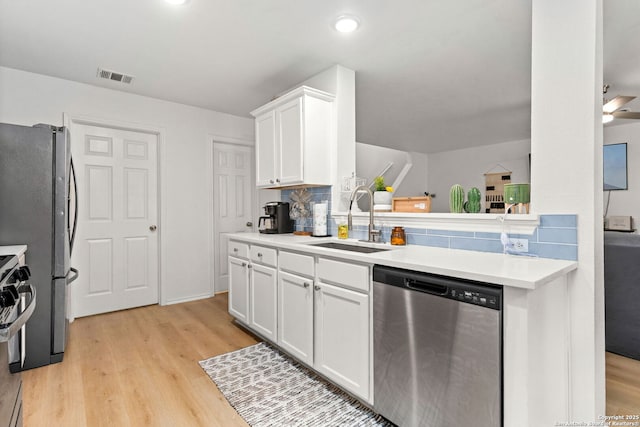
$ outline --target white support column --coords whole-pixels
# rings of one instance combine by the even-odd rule
[[[602,197],[602,0],[532,0],[532,118],[531,122],[532,182],[532,212],[537,213],[578,213],[578,270],[569,276],[567,310],[569,314],[569,349],[568,390],[569,416],[572,421],[590,421],[605,413],[603,250]]]

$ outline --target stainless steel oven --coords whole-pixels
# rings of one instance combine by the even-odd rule
[[[36,303],[36,296],[34,287],[28,283],[30,272],[28,266],[19,266],[17,257],[10,255],[0,256],[0,425],[13,427],[22,425],[22,384],[20,371],[24,363],[26,352],[26,330],[25,326],[34,311]]]

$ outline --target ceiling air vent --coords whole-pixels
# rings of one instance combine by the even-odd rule
[[[134,77],[132,76],[117,72],[100,68],[98,67],[97,76],[101,78],[118,82],[129,84],[133,81]]]

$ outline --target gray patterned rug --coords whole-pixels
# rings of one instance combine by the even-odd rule
[[[201,366],[215,383],[226,398],[248,424],[255,427],[270,426],[386,426],[392,425],[350,396],[318,376],[286,355],[266,343],[260,343],[237,351],[210,358],[199,362]]]

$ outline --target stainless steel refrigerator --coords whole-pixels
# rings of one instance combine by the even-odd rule
[[[0,123],[0,245],[28,244],[26,259],[32,274],[31,281],[37,292],[39,301],[26,329],[26,358],[22,369],[29,369],[62,361],[68,336],[68,285],[77,278],[77,271],[71,267],[70,260],[74,237],[77,208],[77,196],[71,156],[69,131],[65,128],[46,125],[36,125],[31,127]]]

